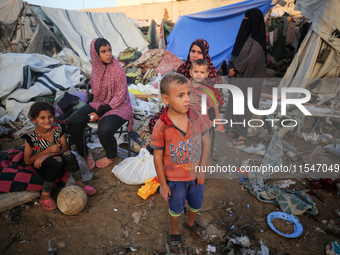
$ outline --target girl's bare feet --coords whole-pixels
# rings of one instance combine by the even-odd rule
[[[51,197],[51,193],[46,192],[42,192],[40,196],[41,201],[42,200],[45,200]]]
[[[99,168],[104,168],[114,163],[118,158],[118,157],[113,158],[115,159],[109,159],[106,157],[103,158],[96,161],[96,166]]]

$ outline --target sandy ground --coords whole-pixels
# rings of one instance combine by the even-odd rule
[[[94,178],[87,183],[96,187],[98,192],[94,197],[89,197],[87,205],[83,212],[75,216],[66,216],[58,210],[46,211],[37,203],[29,203],[2,215],[0,223],[0,254],[48,254],[48,245],[49,239],[53,248],[57,248],[58,254],[167,254],[166,243],[170,224],[167,204],[158,193],[151,196],[145,201],[137,195],[138,186],[127,185],[119,181],[111,171],[112,167],[108,167],[104,169],[94,169]],[[335,190],[329,190],[319,189],[314,191],[324,200],[311,196],[319,211],[317,216],[302,215],[297,217],[303,227],[303,232],[300,237],[291,239],[278,235],[267,224],[267,215],[280,209],[276,205],[260,202],[247,191],[243,189],[239,177],[234,174],[225,174],[222,178],[206,179],[203,206],[197,219],[203,226],[207,228],[210,235],[209,240],[205,243],[195,239],[181,226],[182,237],[187,254],[227,254],[232,248],[235,252],[230,254],[250,254],[251,250],[256,251],[264,251],[261,244],[267,247],[269,254],[325,254],[325,247],[328,242],[338,240],[340,236],[340,215],[335,212],[340,209],[340,199]],[[218,161],[223,157],[229,164],[238,166],[247,159],[255,159],[261,156],[240,151],[230,146],[232,138],[220,133],[216,133],[216,141],[226,141],[226,143],[215,142],[214,158]],[[301,157],[308,154],[318,145],[303,141],[295,135],[287,134],[284,138],[294,146],[310,152],[301,152]],[[288,189],[303,190],[308,188],[312,179],[304,178],[289,178],[294,176],[285,178],[296,182]],[[227,245],[230,239],[244,236],[248,237],[251,246],[247,247],[237,244]],[[10,148],[23,141],[17,140],[13,142],[3,143],[3,150]],[[331,164],[339,163],[339,158],[327,154],[327,162]],[[334,136],[339,138],[339,130],[333,126],[327,126]],[[135,211],[141,215],[139,223],[135,224],[132,215]],[[257,144],[262,141],[256,137],[248,141],[246,145]],[[281,180],[274,177],[267,182],[271,184]],[[293,163],[288,159],[284,159],[284,164]],[[185,219],[184,214],[179,221],[183,223]],[[208,251],[216,247],[216,252]],[[57,192],[52,195],[57,198]]]

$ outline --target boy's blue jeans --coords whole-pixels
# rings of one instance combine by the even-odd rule
[[[204,184],[198,186],[195,179],[191,181],[166,181],[171,191],[171,195],[168,201],[169,203],[169,212],[171,216],[178,217],[183,212],[186,199],[188,202],[189,209],[193,212],[197,212],[202,206],[203,202],[203,198]]]

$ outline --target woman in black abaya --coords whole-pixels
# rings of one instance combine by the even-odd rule
[[[264,18],[262,12],[258,9],[249,9],[246,12],[238,33],[232,53],[232,56],[228,64],[229,72],[228,70],[229,77],[235,77],[235,85],[241,89],[244,95],[244,115],[233,115],[233,98],[231,93],[229,93],[229,97],[226,114],[228,135],[232,136],[237,135],[238,137],[234,143],[235,146],[243,145],[247,140],[248,121],[252,118],[252,114],[248,108],[247,103],[247,87],[253,87],[253,104],[255,109],[258,109],[263,81],[263,78],[265,74],[266,54],[266,36]],[[244,124],[232,124],[235,123],[246,123]]]

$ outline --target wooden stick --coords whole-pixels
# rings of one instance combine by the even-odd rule
[[[12,128],[12,129],[17,130],[17,129],[9,120],[5,119],[4,118],[4,122]]]

